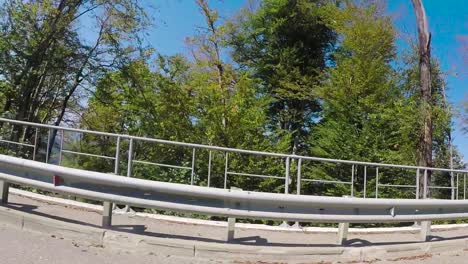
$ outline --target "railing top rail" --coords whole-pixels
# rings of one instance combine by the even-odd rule
[[[382,163],[369,162],[324,158],[307,156],[259,151],[213,146],[193,143],[189,143],[159,139],[135,136],[130,135],[80,129],[36,123],[24,121],[13,120],[5,118],[0,118],[0,122],[4,122],[12,124],[23,125],[42,128],[62,130],[72,132],[93,134],[96,135],[114,137],[124,139],[131,139],[157,143],[203,149],[217,151],[237,153],[246,154],[285,158],[301,159],[306,160],[336,163],[360,165],[365,166],[383,167],[407,169],[414,169],[436,171],[462,173],[468,173],[468,170],[453,169],[430,167],[423,167],[411,165],[390,164]]]

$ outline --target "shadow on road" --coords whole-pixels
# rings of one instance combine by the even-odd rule
[[[110,230],[126,233],[138,234],[153,237],[168,238],[217,243],[227,243],[224,239],[217,239],[185,235],[171,234],[148,231],[145,225],[113,225]],[[245,237],[238,237],[228,243],[232,244],[259,246],[270,246],[293,247],[341,247],[341,245],[329,243],[321,243],[317,241],[319,243],[288,243],[270,242],[266,238],[259,236],[247,236]],[[82,221],[59,216],[36,211],[39,207],[26,204],[16,203],[9,203],[6,205],[1,205],[3,207],[43,217],[54,219],[60,221],[98,228],[102,228],[101,226]],[[404,244],[421,243],[420,241],[388,242],[371,242],[367,240],[355,238],[347,240],[343,246],[348,247],[362,247],[383,245]],[[468,235],[451,237],[431,236],[428,238],[428,242],[443,241],[468,238]]]

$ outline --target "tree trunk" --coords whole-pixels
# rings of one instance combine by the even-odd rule
[[[432,136],[433,132],[432,121],[432,107],[430,61],[430,48],[431,36],[429,32],[427,19],[422,0],[411,0],[416,14],[418,33],[419,50],[420,90],[421,96],[420,109],[421,117],[423,122],[420,134],[418,154],[418,166],[431,167],[432,165]],[[424,180],[424,173],[420,173],[420,198],[424,198],[424,181],[429,185],[431,181],[431,171],[427,171],[427,181]],[[429,188],[427,188],[427,197],[430,197]]]

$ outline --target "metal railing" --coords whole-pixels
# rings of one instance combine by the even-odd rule
[[[2,204],[8,202],[8,187],[10,183],[34,187],[45,190],[72,195],[105,202],[103,217],[103,224],[111,225],[111,203],[127,204],[142,208],[154,208],[158,209],[221,216],[235,218],[284,220],[291,221],[337,223],[343,224],[360,223],[403,222],[425,221],[425,228],[421,228],[421,237],[424,241],[428,234],[429,221],[442,220],[464,219],[468,218],[468,201],[464,200],[404,199],[371,199],[347,197],[322,197],[318,196],[266,193],[203,187],[138,179],[112,175],[70,168],[2,155],[0,155],[0,196]],[[348,225],[340,225],[339,240],[341,244],[346,238]]]
[[[294,177],[296,181],[296,188],[295,193],[299,195],[303,193],[304,184],[328,184],[349,186],[349,196],[356,196],[356,183],[361,186],[360,196],[367,199],[372,189],[368,184],[373,184],[375,198],[379,198],[379,193],[382,188],[392,188],[413,189],[415,198],[419,199],[421,191],[423,197],[427,197],[429,189],[448,189],[452,194],[452,199],[461,199],[459,182],[460,174],[463,178],[463,199],[466,199],[466,178],[468,170],[462,170],[442,168],[423,167],[407,165],[389,164],[324,158],[238,149],[172,141],[127,135],[56,126],[0,118],[0,122],[35,129],[31,142],[17,142],[0,138],[0,143],[22,146],[32,149],[31,160],[37,160],[39,130],[47,129],[46,141],[47,145],[45,161],[50,162],[49,154],[54,146],[50,145],[53,132],[57,130],[56,135],[60,135],[60,139],[57,164],[62,166],[63,154],[93,157],[112,161],[114,165],[114,174],[120,175],[122,144],[124,140],[128,142],[127,155],[127,166],[126,177],[133,177],[133,165],[140,164],[181,170],[190,172],[190,185],[195,185],[197,154],[202,150],[208,152],[207,175],[206,186],[211,187],[212,183],[212,170],[213,152],[220,152],[224,154],[224,174],[222,185],[224,189],[228,188],[229,177],[238,176],[260,178],[267,178],[284,181],[284,194],[292,193],[290,186]],[[134,145],[138,142],[155,143],[167,146],[177,146],[191,150],[191,160],[188,165],[169,164],[145,160],[135,159]],[[64,148],[64,140],[67,133],[77,133],[112,138],[115,143],[115,154],[111,156],[77,151]],[[230,155],[235,154],[281,159],[284,164],[284,175],[273,175],[240,171],[236,171],[230,167]],[[338,164],[351,166],[349,173],[349,180],[338,180],[333,177],[329,179],[304,177],[304,171],[307,167],[304,162],[311,162],[325,164]],[[411,171],[414,177],[414,184],[383,183],[381,174],[383,169],[400,169]],[[454,183],[449,186],[442,186],[427,182],[427,176],[429,172],[449,173],[450,177],[457,180],[444,179],[444,183]],[[369,181],[369,168],[375,169],[373,181]],[[291,176],[292,163],[295,163],[296,177]],[[419,181],[421,172],[424,176],[424,181],[421,190]],[[362,169],[361,179],[358,183],[358,168]]]

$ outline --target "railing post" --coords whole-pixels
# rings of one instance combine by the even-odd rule
[[[454,179],[453,171],[450,172],[451,182],[451,200],[454,200],[455,198],[455,188],[454,190],[455,186]]]
[[[48,129],[47,142],[46,157],[46,163],[49,163],[49,152],[51,152],[50,147],[51,133],[51,129]]]
[[[285,179],[285,194],[288,194],[289,192],[289,188],[290,174],[289,176],[290,172],[290,157],[287,157],[286,159],[286,163],[285,168],[286,166]]]
[[[353,163],[352,167],[351,182],[351,197],[355,196],[354,195],[354,182],[355,166]]]
[[[194,147],[193,149],[192,156],[192,160],[191,175],[190,184],[193,185],[194,183],[194,178],[195,162],[195,155],[196,151]]]
[[[378,196],[378,192],[379,178],[379,169],[380,168],[376,167],[376,180],[375,193],[375,197],[377,200]]]
[[[301,194],[301,172],[302,160],[300,157],[298,160],[297,171],[297,175],[296,194],[299,195]],[[298,221],[296,221],[294,225],[295,228],[300,228],[300,225]]]
[[[302,159],[300,158],[298,159],[297,176],[297,191],[296,189],[297,195],[300,195],[301,191],[301,171]]]
[[[115,175],[119,175],[119,171],[120,155],[120,137],[117,137],[116,148],[116,150],[114,162],[115,162],[114,167],[114,173]]]
[[[424,172],[423,190],[423,198],[426,199],[427,197],[428,187],[427,183],[428,185],[427,180],[428,180],[427,177],[427,169],[425,169]]]
[[[130,138],[129,144],[128,157],[127,173],[127,177],[132,177],[133,156],[133,138]],[[124,212],[128,212],[132,211],[129,205],[126,205],[124,209]]]
[[[36,157],[37,147],[38,132],[38,128],[36,126],[35,131],[34,143],[33,154],[33,159],[35,162]]]
[[[127,177],[131,177],[132,175],[133,156],[133,138],[130,138],[129,144],[128,157],[127,175]]]
[[[463,174],[463,200],[466,200],[466,174],[467,173]]]
[[[228,152],[225,152],[225,168],[224,183],[224,189],[228,188],[227,187],[227,183],[228,167]]]
[[[211,173],[211,166],[212,156],[212,152],[210,149],[209,153],[208,168],[207,183],[207,187],[210,187]]]
[[[61,132],[61,140],[60,144],[59,157],[58,165],[61,165],[62,159],[63,141],[64,143],[64,130],[61,130],[62,134]]]
[[[8,203],[9,189],[9,183],[4,180],[0,180],[0,202],[4,204]]]
[[[364,166],[364,179],[363,194],[363,198],[366,198],[366,193],[367,177],[367,166]]]
[[[110,202],[104,201],[103,204],[102,223],[102,227],[107,228],[111,227],[112,223],[112,212],[113,204]]]
[[[419,180],[420,176],[420,172],[419,167],[416,172],[416,199],[419,199],[420,195],[419,196],[420,192],[420,178]]]

